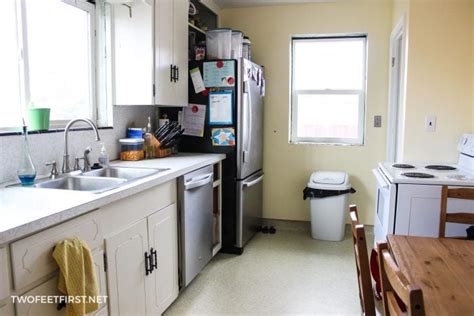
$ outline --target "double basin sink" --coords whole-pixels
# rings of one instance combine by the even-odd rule
[[[169,169],[134,168],[128,167],[107,167],[105,168],[79,173],[73,173],[57,179],[40,182],[33,185],[34,188],[56,189],[80,191],[86,191],[94,193],[100,193],[120,187],[120,186],[142,178],[160,173]]]

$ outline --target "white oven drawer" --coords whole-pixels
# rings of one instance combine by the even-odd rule
[[[14,284],[14,288],[19,290],[47,275],[53,272],[58,268],[52,257],[52,251],[57,242],[72,237],[77,237],[85,241],[92,250],[102,245],[103,241],[100,216],[100,212],[93,212],[59,225],[18,241],[13,243],[11,247],[12,267]]]

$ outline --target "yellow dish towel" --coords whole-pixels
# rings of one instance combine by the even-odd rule
[[[99,293],[94,264],[91,252],[86,243],[78,238],[74,237],[57,243],[53,253],[53,257],[58,265],[60,270],[59,276],[58,287],[60,292],[67,296],[74,296],[73,302],[69,301],[66,305],[66,316],[82,316],[97,310],[99,306],[96,299]],[[83,296],[86,299],[75,299]],[[93,300],[88,301],[89,297]]]

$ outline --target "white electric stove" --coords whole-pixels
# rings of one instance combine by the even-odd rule
[[[393,163],[387,162],[379,163],[378,168],[372,171],[377,179],[376,206],[376,213],[374,227],[375,241],[385,239],[387,234],[395,234],[438,237],[439,226],[441,187],[444,185],[464,187],[474,187],[474,134],[464,134],[458,144],[459,159],[457,164],[423,163]],[[450,199],[448,203],[448,212],[461,211],[474,212],[474,202],[470,201]],[[447,227],[446,235],[465,235],[468,225],[450,223]]]

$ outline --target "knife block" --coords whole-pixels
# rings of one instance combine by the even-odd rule
[[[168,148],[166,149],[164,149],[160,148],[161,145],[154,135],[152,135],[151,143],[153,146],[155,150],[155,158],[162,158],[170,156],[172,154],[172,150]]]

